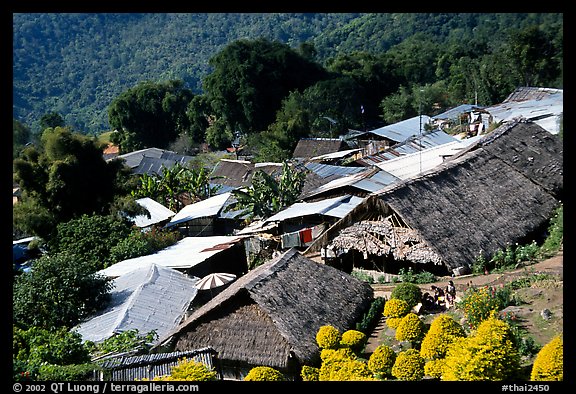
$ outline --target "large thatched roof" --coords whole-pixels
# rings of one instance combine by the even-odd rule
[[[563,149],[561,140],[534,123],[518,120],[506,124],[495,130],[461,153],[435,168],[419,176],[391,185],[372,195],[332,227],[306,251],[307,255],[317,252],[344,228],[358,221],[367,219],[370,212],[390,214],[394,212],[411,228],[416,229],[421,237],[440,257],[448,269],[471,265],[480,254],[489,256],[511,244],[525,241],[546,225],[560,203],[563,187]]]
[[[289,369],[293,365],[311,365],[319,360],[319,350],[314,337],[321,326],[330,324],[342,331],[354,328],[354,324],[368,309],[373,298],[373,290],[369,285],[337,269],[313,261],[303,256],[295,249],[291,249],[280,256],[250,271],[193,313],[189,318],[160,341],[171,339],[175,350],[181,351],[207,346],[214,348],[222,361],[271,366],[281,369]]]
[[[548,222],[560,202],[555,196],[561,194],[563,186],[562,142],[536,124],[519,121],[499,128],[464,153],[420,177],[383,190],[378,196],[385,202],[411,226],[418,229],[423,239],[439,253],[449,269],[471,264],[480,254],[491,255],[511,244],[524,241]]]

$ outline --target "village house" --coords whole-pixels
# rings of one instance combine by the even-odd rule
[[[469,269],[478,257],[490,256],[510,245],[541,238],[555,209],[561,204],[563,193],[563,148],[561,139],[532,122],[520,119],[505,124],[443,163],[417,176],[392,184],[373,194],[314,241],[304,252],[307,257],[322,256],[326,263],[348,270],[358,265],[387,272],[397,273],[399,269],[411,267],[418,271],[424,270],[439,274],[458,274]],[[394,229],[412,229],[411,234],[399,245],[388,229],[378,229],[383,219],[388,220]],[[351,226],[356,226],[356,247],[345,248],[344,235]],[[372,237],[377,247],[370,247],[366,239]],[[416,248],[424,250],[412,255],[408,251]],[[405,249],[400,255],[397,248]]]
[[[257,267],[235,281],[227,288],[197,310],[179,326],[160,339],[160,344],[153,347],[152,352],[171,351],[185,351],[209,346],[217,352],[224,379],[242,380],[254,366],[269,366],[282,372],[288,379],[297,380],[302,366],[306,365],[319,367],[320,351],[315,339],[318,329],[324,325],[332,325],[342,332],[355,328],[355,324],[369,308],[373,299],[373,291],[370,285],[332,267],[312,261],[293,248]]]

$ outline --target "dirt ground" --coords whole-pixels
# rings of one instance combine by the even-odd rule
[[[497,287],[520,278],[539,273],[545,273],[550,275],[553,279],[541,281],[531,287],[517,290],[516,295],[520,301],[518,306],[510,306],[504,310],[513,314],[518,323],[535,342],[542,346],[549,342],[556,334],[563,332],[563,252],[561,249],[557,255],[551,258],[513,270],[502,273],[495,273],[484,275],[464,275],[453,278],[444,277],[434,283],[419,285],[423,291],[429,291],[431,285],[434,284],[443,288],[447,285],[449,280],[452,279],[457,290],[457,298],[470,286],[478,287],[489,286]],[[392,345],[394,332],[387,327],[383,317],[369,338],[364,352],[369,356],[378,345],[383,344]],[[382,296],[388,299],[395,285],[373,284],[375,297]],[[436,315],[424,312],[421,315],[426,323],[430,323]],[[456,308],[451,308],[446,311],[462,318],[462,313]],[[545,319],[542,313],[546,308],[550,313]]]

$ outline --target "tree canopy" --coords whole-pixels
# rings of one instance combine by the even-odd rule
[[[188,106],[193,97],[193,93],[188,89],[184,88],[182,81],[172,81],[156,83],[149,81],[140,83],[136,86],[125,91],[112,101],[109,108],[109,122],[114,131],[111,137],[111,141],[119,146],[122,152],[127,152],[150,147],[167,148],[169,144],[175,140],[180,133],[187,132],[189,128],[189,121],[186,112]]]
[[[13,207],[13,226],[29,234],[49,238],[57,224],[85,214],[106,214],[112,211],[117,198],[127,195],[130,183],[128,171],[121,161],[106,162],[103,157],[101,147],[94,139],[61,127],[46,129],[42,136],[39,146],[29,146],[22,152],[21,156],[13,161],[14,178],[22,190],[22,203]]]

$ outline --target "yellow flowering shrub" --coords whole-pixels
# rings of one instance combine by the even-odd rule
[[[344,358],[333,363],[323,371],[324,366],[322,367],[319,376],[319,380],[342,381],[365,381],[374,380],[372,373],[365,362],[358,359],[348,359]]]
[[[386,320],[386,324],[389,328],[396,329],[402,320],[402,317],[388,317]]]
[[[408,341],[413,343],[421,341],[425,334],[425,325],[415,313],[409,313],[404,317],[403,317],[396,329],[395,338],[400,341]]]
[[[244,381],[285,381],[285,378],[281,372],[271,367],[263,366],[258,366],[251,369],[247,375],[245,376]]]
[[[481,322],[489,318],[491,314],[498,311],[502,307],[501,302],[494,287],[485,286],[480,288],[471,288],[465,291],[463,298],[458,304],[458,307],[463,310],[470,329],[476,329]]]
[[[320,354],[321,361],[324,363],[330,361],[331,359],[348,358],[357,358],[356,354],[349,348],[339,348],[337,349],[323,349]]]
[[[500,381],[515,378],[520,368],[520,355],[513,342],[513,336],[510,326],[505,322],[498,319],[494,314],[489,318],[481,322],[475,334],[466,338],[458,338],[448,347],[441,379],[447,381]]]
[[[530,380],[535,381],[563,381],[563,340],[561,336],[557,335],[539,351],[534,361],[531,373]]]
[[[343,333],[341,337],[340,344],[341,346],[348,347],[355,352],[362,351],[365,345],[367,340],[367,336],[363,332],[356,330],[348,330]]]
[[[432,322],[429,329],[421,343],[420,353],[423,358],[430,360],[439,359],[445,357],[448,346],[457,338],[464,337],[466,336],[465,332],[462,326],[449,315],[444,313],[437,316]]]
[[[319,380],[322,381],[337,380],[336,377],[339,369],[349,360],[353,360],[358,358],[350,348],[340,348],[338,349],[325,349],[321,351],[321,358],[322,362],[319,373]]]
[[[318,381],[319,379],[319,375],[320,369],[315,367],[309,366],[303,366],[301,369],[300,375],[303,381]]]
[[[420,355],[419,351],[415,349],[409,349],[399,353],[392,368],[392,374],[396,379],[404,381],[416,381],[421,380],[424,376],[424,372],[425,360]]]
[[[435,379],[440,379],[442,375],[443,369],[445,363],[444,359],[434,359],[426,362],[424,367],[424,371],[425,375]]]
[[[318,345],[321,349],[335,349],[339,346],[341,338],[341,334],[338,329],[333,326],[329,325],[324,325],[319,328],[316,335],[316,341]]]
[[[403,317],[409,313],[411,309],[408,303],[402,299],[392,298],[386,302],[384,307],[383,314],[386,317],[391,318],[389,317],[399,318]]]
[[[392,348],[386,345],[379,345],[373,352],[370,356],[368,360],[368,368],[372,371],[374,375],[384,377],[391,377],[392,375],[391,371],[393,366],[396,359],[396,354]]]
[[[157,376],[151,380],[158,381],[209,381],[218,380],[217,376],[217,372],[209,368],[203,363],[191,359],[183,358],[184,359],[179,359],[178,364],[171,368],[171,374],[166,376]]]

